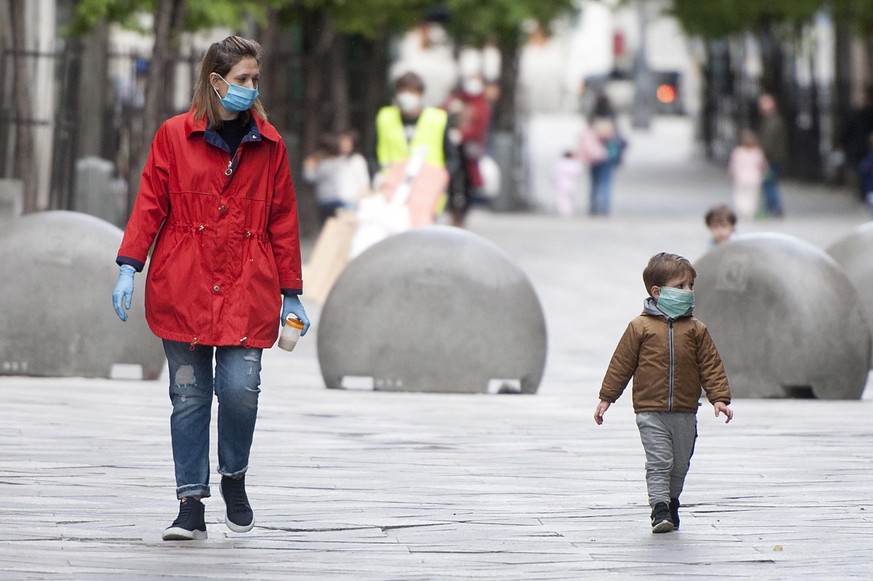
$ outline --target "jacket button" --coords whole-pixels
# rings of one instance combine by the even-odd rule
[[[203,225],[201,224],[198,229],[200,231],[206,230],[205,229],[205,225]]]
[[[245,233],[245,237],[247,238],[251,237],[251,233],[250,231],[246,231]]]
[[[218,209],[221,212],[225,212],[228,210],[228,206],[224,204],[223,204],[219,206]]]
[[[215,292],[219,292],[220,290],[220,286],[218,285],[214,285],[213,287],[213,291]]]

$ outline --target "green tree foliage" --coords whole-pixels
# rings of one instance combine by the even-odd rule
[[[776,24],[803,25],[812,22],[816,14],[823,10],[829,11],[837,21],[850,25],[859,31],[868,31],[873,21],[873,3],[868,0],[701,0],[673,0],[669,12],[676,17],[689,34],[708,39],[717,39],[744,32],[758,32]]]
[[[452,36],[460,42],[479,47],[490,41],[505,47],[515,47],[520,45],[522,40],[521,26],[526,20],[533,19],[547,27],[555,18],[574,11],[577,3],[573,0],[447,0],[446,4],[450,11],[449,30]]]
[[[266,20],[266,4],[253,0],[184,0],[185,15],[184,30],[191,32],[219,26],[237,27],[249,18],[259,21]],[[77,0],[73,21],[67,32],[72,35],[82,35],[91,30],[97,23],[104,22],[117,23],[130,29],[139,29],[140,25],[136,17],[144,13],[154,13],[157,5],[157,0]]]

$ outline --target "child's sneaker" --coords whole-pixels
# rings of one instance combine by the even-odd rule
[[[680,503],[678,498],[674,498],[670,500],[670,505],[669,505],[671,517],[674,526],[674,530],[678,530],[680,525],[680,521],[679,514]]]
[[[671,519],[669,505],[663,501],[655,505],[652,511],[652,533],[664,533],[671,532],[674,528],[674,524]]]
[[[180,500],[180,504],[179,513],[175,521],[163,532],[162,536],[163,540],[203,540],[207,538],[207,534],[204,516],[205,508],[201,501],[190,497],[185,497]]]
[[[221,482],[220,490],[226,505],[226,524],[232,531],[241,533],[250,531],[254,525],[254,520],[253,513],[246,494],[245,487],[245,476],[236,480],[223,475]]]

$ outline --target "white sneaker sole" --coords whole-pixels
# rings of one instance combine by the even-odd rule
[[[658,523],[652,527],[652,533],[666,533],[670,532],[674,530],[674,526],[672,522],[668,520],[665,520]]]
[[[190,531],[180,527],[170,527],[165,529],[162,535],[163,540],[167,541],[170,540],[203,540],[207,539],[207,531],[196,530]]]
[[[233,532],[242,533],[249,532],[254,526],[255,521],[253,516],[251,523],[247,525],[242,526],[234,523],[226,516],[225,521],[226,526]]]

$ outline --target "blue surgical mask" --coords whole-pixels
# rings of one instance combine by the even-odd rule
[[[669,318],[675,319],[687,314],[694,306],[694,295],[693,291],[680,289],[671,287],[661,287],[660,295],[656,303],[657,308]]]
[[[225,97],[221,97],[217,90],[214,89],[220,100],[221,105],[230,112],[239,113],[250,109],[260,94],[257,88],[252,89],[227,82],[224,78],[219,76],[229,87]]]

